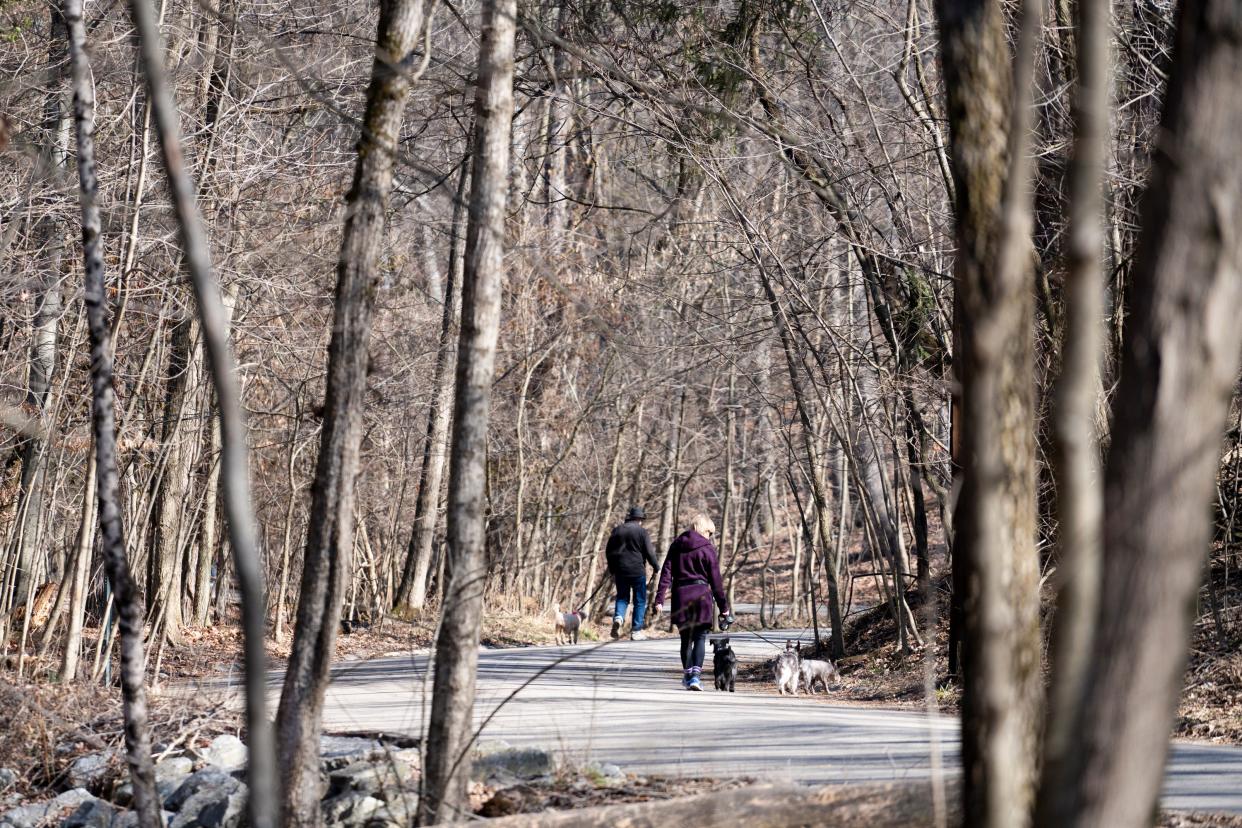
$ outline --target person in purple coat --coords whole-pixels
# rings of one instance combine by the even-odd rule
[[[681,657],[683,669],[683,685],[687,690],[698,691],[702,689],[700,677],[705,654],[705,643],[713,621],[713,597],[722,617],[728,615],[728,600],[722,584],[718,555],[710,540],[715,535],[715,525],[707,515],[699,514],[692,519],[691,527],[676,538],[671,545],[663,565],[653,612],[657,615],[666,596],[672,590],[671,620],[678,626],[681,638]]]

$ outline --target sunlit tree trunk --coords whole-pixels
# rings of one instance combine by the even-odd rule
[[[1035,822],[1042,828],[1055,828],[1065,823],[1075,763],[1070,753],[1080,721],[1076,720],[1088,673],[1099,598],[1103,499],[1097,417],[1100,406],[1104,332],[1103,219],[1103,177],[1108,136],[1110,5],[1099,1],[1075,3],[1079,17],[1077,36],[1067,32],[1061,36],[1071,56],[1078,43],[1074,119],[1074,146],[1068,175],[1069,225],[1065,243],[1064,332],[1053,419],[1058,519],[1057,601],[1051,648],[1052,671],[1044,733],[1042,770]],[[1069,0],[1057,0],[1058,21],[1065,25]]]
[[[419,808],[423,824],[460,819],[468,814],[469,755],[483,595],[487,573],[485,544],[486,464],[489,413],[500,313],[513,89],[516,0],[484,0],[476,96],[472,183],[464,274],[449,483],[447,555],[450,574],[444,593],[441,623],[436,642],[433,697],[426,752],[425,784]]]
[[[383,4],[353,184],[346,198],[346,220],[338,263],[333,332],[329,346],[324,417],[314,483],[293,645],[278,712],[278,745],[285,824],[296,826],[318,825],[321,819],[319,803],[322,792],[319,757],[321,718],[342,603],[349,580],[354,543],[354,506],[363,403],[366,390],[368,351],[375,297],[381,277],[380,260],[385,234],[385,217],[404,110],[424,20],[423,0],[392,0]]]
[[[1072,763],[1064,775],[1067,786],[1058,826],[1143,826],[1152,824],[1162,783],[1170,731],[1182,685],[1193,611],[1212,530],[1211,507],[1228,404],[1238,378],[1242,333],[1235,314],[1242,301],[1242,170],[1242,99],[1235,88],[1242,73],[1242,19],[1233,0],[1190,0],[1179,5],[1174,55],[1148,191],[1143,202],[1142,234],[1133,271],[1121,372],[1114,404],[1110,451],[1104,477],[1103,574],[1094,637],[1065,755]]]
[[[438,515],[451,412],[457,334],[459,325],[464,257],[461,247],[464,241],[465,198],[468,176],[463,168],[454,202],[450,238],[449,277],[445,293],[438,346],[432,384],[435,396],[428,412],[428,422],[415,509],[414,524],[395,601],[397,607],[421,610],[425,604]]]
[[[1029,136],[1034,46],[1040,13],[1034,0],[1025,0],[1020,14],[1017,56],[1011,58],[1000,0],[938,0],[943,71],[952,141],[951,153],[957,203],[956,320],[961,346],[957,359],[961,389],[961,487],[955,519],[954,581],[964,588],[962,749],[965,825],[1017,828],[1029,823],[1033,795],[1040,702],[1039,563],[1036,547],[1035,404]]]

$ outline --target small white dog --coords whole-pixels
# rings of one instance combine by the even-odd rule
[[[579,633],[584,615],[581,611],[561,613],[559,605],[554,605],[553,609],[556,638],[556,644],[569,643],[578,643]]]
[[[825,661],[810,659],[803,659],[800,664],[800,680],[808,694],[813,694],[815,685],[820,683],[824,693],[828,692],[830,682],[834,684],[839,680],[839,674],[831,661]]]
[[[792,646],[792,642],[787,642],[787,649],[777,657],[774,669],[774,675],[778,686],[778,690],[781,695],[785,694],[787,690],[794,696],[798,695],[800,671],[800,653]]]

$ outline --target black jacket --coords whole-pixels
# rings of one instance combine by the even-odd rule
[[[654,569],[658,567],[652,542],[647,532],[638,521],[627,521],[614,528],[609,538],[606,548],[606,558],[609,571],[614,577],[646,577],[645,562]]]

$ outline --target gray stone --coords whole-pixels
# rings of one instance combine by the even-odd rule
[[[168,828],[235,828],[240,825],[245,814],[248,793],[246,785],[231,777],[227,777],[232,784],[204,786],[183,802],[178,812],[171,822]]]
[[[74,760],[70,765],[68,771],[68,780],[70,785],[75,788],[91,788],[97,786],[108,773],[113,756],[112,752],[101,752],[84,755]]]
[[[496,777],[514,776],[520,779],[530,779],[553,774],[557,769],[556,759],[553,752],[539,748],[508,748],[476,756],[473,763],[472,776],[476,781]]]
[[[415,824],[418,804],[418,795],[414,792],[403,792],[386,797],[385,805],[370,816],[367,822],[367,828],[391,828],[396,825],[402,828]]]
[[[193,771],[193,762],[190,758],[182,756],[168,757],[158,762],[155,767],[155,779],[157,794],[162,801],[166,799],[179,788],[184,781]]]
[[[351,791],[326,799],[320,804],[325,825],[342,826],[349,828],[360,828],[366,824],[367,820],[384,806],[384,802],[365,793],[355,791]]]
[[[230,734],[224,734],[213,739],[209,746],[203,753],[204,760],[209,764],[228,771],[236,770],[245,766],[247,759],[247,749],[244,743],[238,738]]]
[[[321,736],[320,753],[322,767],[325,772],[330,772],[371,757],[380,752],[383,747],[382,743],[374,739],[361,737],[341,736]]]
[[[415,769],[407,762],[382,756],[370,761],[355,763],[329,774],[328,798],[350,791],[379,795],[386,791],[398,792],[415,777]]]
[[[34,803],[17,807],[0,814],[0,825],[4,828],[35,828],[44,818],[48,809],[47,803]]]
[[[134,811],[126,811],[116,816],[112,824],[111,828],[138,828],[138,814]],[[162,824],[169,825],[176,815],[172,811],[161,810]]]
[[[7,768],[0,768],[0,792],[5,791],[14,786],[18,780],[19,776],[13,769]]]
[[[63,828],[111,828],[116,815],[116,809],[110,804],[102,800],[96,799],[82,803],[63,823]]]
[[[190,775],[164,800],[164,807],[175,811],[180,809],[185,802],[200,792],[206,790],[218,790],[226,792],[233,792],[241,783],[220,768],[209,766]]]
[[[94,801],[95,797],[80,787],[62,793],[50,801],[25,805],[0,814],[0,826],[12,826],[12,828],[35,828],[47,819],[59,820],[65,811],[76,808],[86,802]]]

